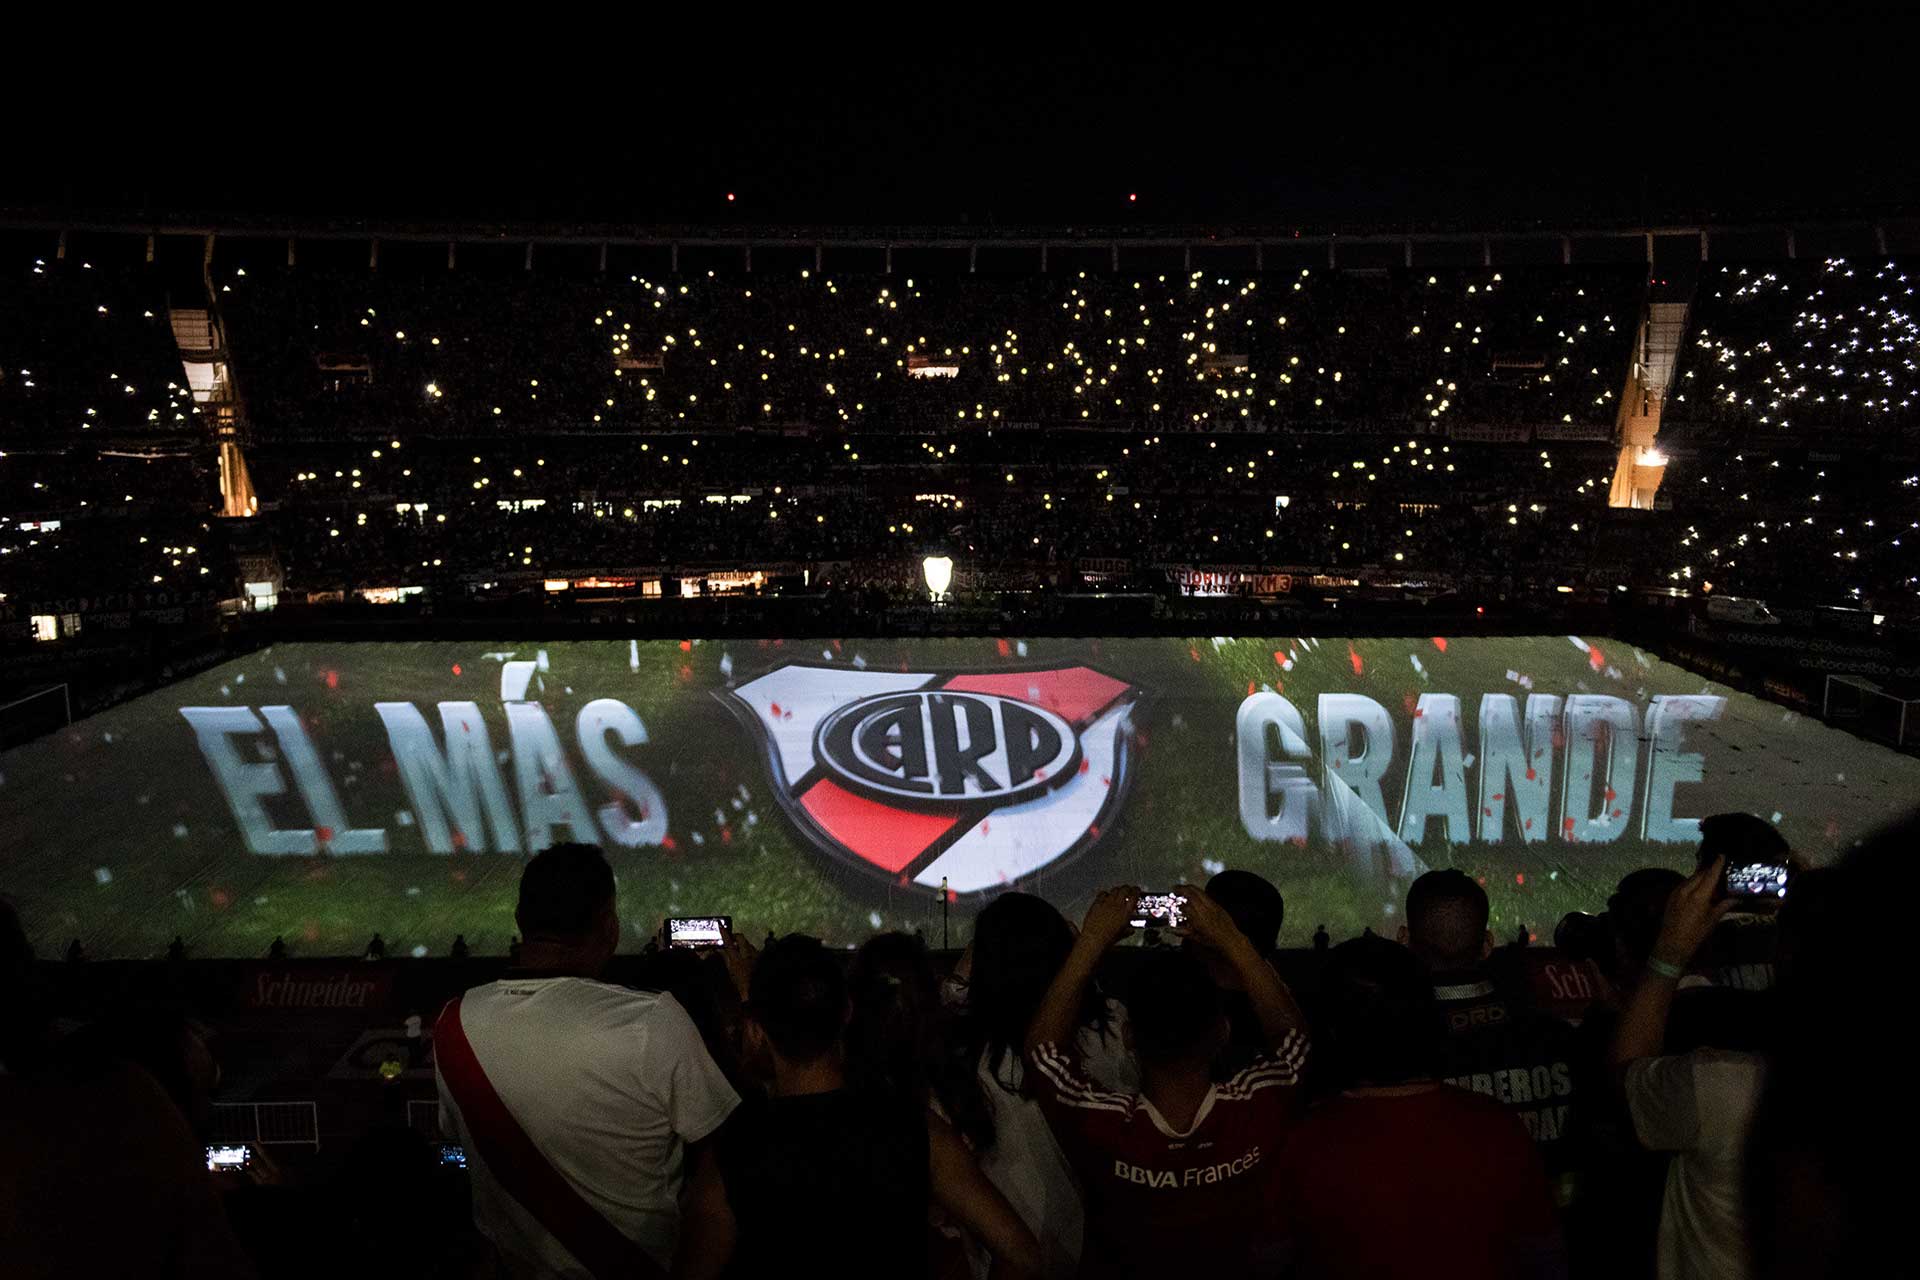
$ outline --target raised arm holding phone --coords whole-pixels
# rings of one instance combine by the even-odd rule
[[[1142,893],[1136,886],[1120,886],[1100,894],[1088,912],[1079,937],[1038,1008],[1027,1038],[1032,1088],[1086,1193],[1086,1240],[1081,1275],[1089,1277],[1132,1275],[1203,1266],[1214,1276],[1248,1275],[1270,1262],[1277,1244],[1269,1201],[1279,1145],[1295,1118],[1296,1098],[1308,1047],[1297,1006],[1279,978],[1219,906],[1188,885],[1174,891],[1187,899],[1176,931],[1226,955],[1244,985],[1273,1053],[1221,1084],[1210,1080],[1210,1066],[1229,1035],[1219,992],[1205,964],[1187,948],[1148,950],[1128,985],[1126,1039],[1141,1068],[1142,1090],[1134,1094],[1099,1090],[1086,1076],[1074,1047],[1077,1018],[1087,986],[1113,943],[1130,934]]]

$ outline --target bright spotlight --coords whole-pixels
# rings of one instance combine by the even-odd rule
[[[947,556],[929,556],[923,559],[923,572],[926,585],[934,597],[945,596],[952,581],[953,560]]]

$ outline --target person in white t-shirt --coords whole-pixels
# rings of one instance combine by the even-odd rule
[[[515,1276],[586,1277],[612,1270],[633,1275],[663,1274],[671,1263],[679,1222],[678,1200],[694,1147],[715,1132],[739,1102],[682,1007],[668,994],[633,991],[596,980],[617,948],[620,928],[612,872],[598,847],[561,843],[529,860],[522,877],[516,917],[522,938],[521,967],[451,1003],[435,1029],[435,1049],[443,1128],[466,1147],[476,1227],[495,1247],[506,1270]]]
[[[1765,1060],[1758,1054],[1708,1049],[1660,1057],[1674,992],[1693,957],[1734,903],[1719,896],[1724,859],[1717,857],[1672,891],[1646,971],[1620,1017],[1609,1054],[1638,1138],[1646,1148],[1674,1152],[1668,1173],[1656,1248],[1659,1280],[1742,1280],[1751,1273],[1743,1199],[1743,1160],[1748,1133],[1765,1078]]]

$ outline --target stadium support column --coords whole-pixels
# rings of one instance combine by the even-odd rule
[[[221,496],[218,515],[241,519],[257,515],[259,503],[242,450],[246,424],[244,407],[234,379],[216,294],[206,267],[211,260],[213,244],[209,236],[203,259],[203,282],[208,295],[205,307],[176,307],[169,310],[169,321],[183,367],[190,396],[210,428],[216,448]]]
[[[1684,301],[1660,301],[1650,303],[1642,320],[1633,362],[1629,369],[1616,426],[1619,452],[1609,495],[1609,505],[1616,508],[1651,509],[1667,460],[1656,446],[1664,400],[1685,331],[1688,303]]]

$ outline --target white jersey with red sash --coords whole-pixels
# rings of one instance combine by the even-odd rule
[[[474,989],[447,1005],[435,1028],[435,1056],[443,1125],[467,1149],[476,1224],[519,1273],[574,1278],[645,1274],[649,1264],[669,1267],[678,1225],[677,1197],[684,1174],[684,1147],[716,1130],[739,1101],[674,998],[572,977],[512,977]]]

